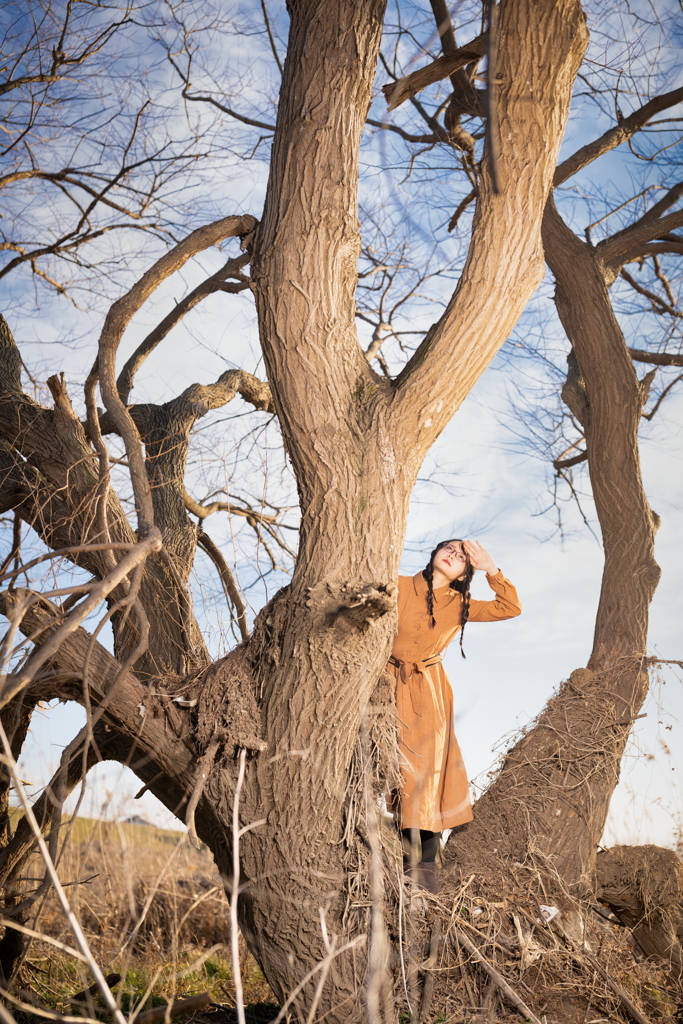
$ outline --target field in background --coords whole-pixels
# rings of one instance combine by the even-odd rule
[[[228,904],[210,852],[205,847],[194,849],[185,833],[157,829],[153,826],[74,818],[63,826],[64,843],[58,862],[59,875],[104,974],[118,973],[124,977],[114,989],[124,1010],[154,1006],[166,1001],[208,991],[213,1002],[234,1007],[234,984],[230,965]],[[42,940],[32,940],[19,981],[43,1006],[71,1014],[70,999],[91,984],[92,978],[79,962]],[[39,908],[26,925],[73,947],[73,936],[53,891],[35,905]],[[242,978],[245,1005],[273,1004],[274,997],[257,965],[240,938]],[[43,875],[42,862],[36,855],[25,871],[24,892],[36,889]]]

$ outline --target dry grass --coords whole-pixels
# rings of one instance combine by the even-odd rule
[[[232,1024],[235,995],[229,956],[229,912],[226,898],[209,850],[192,848],[185,834],[136,825],[76,819],[68,826],[58,870],[103,973],[116,972],[123,976],[115,992],[124,1012],[207,991],[219,1008],[199,1014],[200,1024]],[[574,953],[560,930],[538,922],[538,906],[522,887],[493,895],[474,877],[464,884],[453,881],[439,897],[406,891],[402,906],[402,947],[393,933],[394,958],[402,957],[406,987],[399,983],[394,995],[401,1022],[408,1023],[406,994],[419,1024],[492,1024],[522,1019],[458,942],[458,934],[466,936],[546,1024],[628,1024],[630,1017],[624,1003],[584,955]],[[679,1012],[662,966],[639,959],[626,930],[600,918],[596,911],[584,907],[591,924],[591,950],[614,981],[650,1021],[672,1024]],[[35,1004],[62,1014],[74,1013],[69,1000],[93,981],[78,961],[42,941],[33,941],[19,981]],[[247,1021],[264,1024],[275,1016],[274,998],[258,966],[241,943],[241,963]],[[26,923],[71,946],[73,937],[52,893],[39,906],[38,920]],[[37,856],[25,871],[25,891],[35,887],[43,872]],[[38,1016],[14,1010],[17,1020],[38,1021]],[[398,921],[388,906],[391,933]],[[384,838],[396,845],[393,831]],[[397,897],[390,885],[389,904]]]
[[[115,991],[123,1011],[130,1011],[142,1000],[141,1009],[208,990],[214,1003],[233,1006],[235,996],[229,953],[229,906],[211,855],[207,848],[193,849],[185,834],[146,826],[78,818],[67,824],[68,838],[59,854],[59,872],[93,952],[105,974],[117,973],[123,976]],[[18,983],[32,992],[32,1001],[62,1013],[71,1013],[70,997],[89,986],[93,980],[76,959],[63,954],[45,941],[33,940]],[[258,1017],[268,1016],[264,1004],[274,1004],[274,997],[259,968],[240,939],[244,1003],[261,1007]],[[52,892],[39,906],[39,918],[26,923],[51,937],[73,946],[73,936]],[[40,860],[36,855],[26,868],[24,890],[34,889],[42,873]]]

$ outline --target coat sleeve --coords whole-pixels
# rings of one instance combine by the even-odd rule
[[[496,595],[495,600],[470,600],[469,621],[477,621],[482,622],[503,620],[515,617],[521,613],[522,607],[515,587],[499,570],[497,574],[486,576],[487,582]]]

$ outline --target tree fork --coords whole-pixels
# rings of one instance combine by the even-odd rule
[[[509,1],[502,5],[500,28],[500,172],[505,194],[494,197],[489,176],[484,176],[467,266],[447,312],[401,376],[392,384],[375,375],[358,344],[355,323],[358,140],[367,112],[384,5],[375,0],[358,3],[292,3],[289,48],[281,92],[266,204],[253,244],[252,271],[264,357],[286,447],[297,478],[302,514],[300,548],[292,583],[275,612],[260,691],[267,751],[255,757],[245,779],[243,821],[266,818],[266,825],[244,837],[244,868],[251,885],[243,906],[242,928],[277,995],[283,997],[325,953],[318,918],[319,907],[328,907],[327,929],[345,940],[366,925],[362,917],[347,912],[344,885],[344,821],[340,814],[363,710],[384,667],[395,627],[394,610],[354,622],[347,613],[330,614],[331,606],[343,607],[352,591],[388,591],[398,569],[409,495],[424,455],[499,348],[543,273],[540,224],[564,127],[572,84],[586,43],[585,20],[577,2],[548,6]],[[324,997],[327,1019],[348,1021],[360,1013],[359,971],[350,954],[337,962]],[[533,164],[521,156],[533,121],[544,141]],[[305,1016],[315,984],[303,994],[296,1011]]]

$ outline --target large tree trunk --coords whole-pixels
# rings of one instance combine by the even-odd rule
[[[583,898],[595,894],[595,857],[633,719],[637,716],[647,692],[646,647],[649,608],[660,574],[653,555],[657,518],[648,505],[641,477],[638,444],[638,428],[647,389],[639,382],[623,336],[612,310],[607,285],[614,275],[605,271],[599,251],[578,238],[563,222],[550,199],[542,226],[546,258],[555,278],[557,310],[572,346],[563,398],[584,428],[592,489],[601,529],[605,560],[592,651],[586,668],[576,669],[561,686],[532,727],[508,753],[497,778],[477,804],[474,824],[451,845],[450,858],[459,854],[464,871],[481,863],[481,849],[488,849],[494,860],[540,869],[546,877],[559,876],[557,888]]]
[[[395,626],[392,593],[403,542],[409,497],[424,455],[509,332],[542,273],[537,205],[546,194],[576,69],[586,40],[579,6],[503,3],[500,18],[500,196],[493,194],[488,173],[483,183],[468,262],[453,301],[394,386],[378,377],[363,358],[356,336],[354,294],[359,243],[356,216],[357,144],[366,114],[379,40],[382,3],[369,0],[362,4],[294,3],[266,208],[255,242],[253,271],[264,355],[286,446],[297,476],[302,514],[300,549],[292,585],[270,613],[272,635],[257,668],[267,749],[252,765],[245,789],[244,820],[267,818],[267,824],[244,838],[244,865],[250,884],[242,925],[276,993],[282,997],[324,952],[318,916],[321,906],[340,942],[367,930],[367,910],[349,910],[348,867],[360,854],[350,849],[342,807],[361,780],[349,772],[363,711],[388,655]],[[338,961],[324,1000],[332,1019],[348,1020],[355,1012],[363,968],[354,954]],[[534,166],[521,156],[530,137],[544,139]],[[301,1013],[311,995],[304,993]]]

